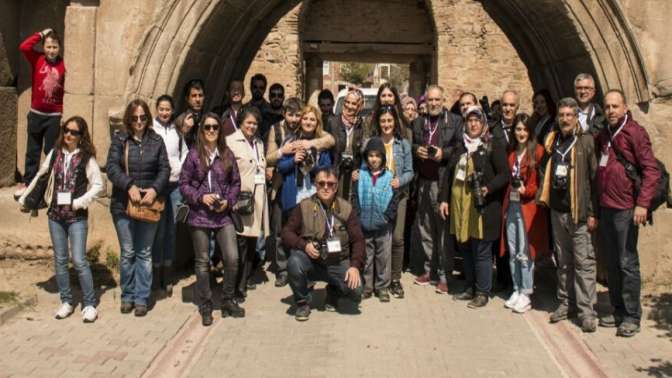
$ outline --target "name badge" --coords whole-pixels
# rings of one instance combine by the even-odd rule
[[[558,177],[562,178],[567,177],[568,173],[568,165],[565,163],[558,163],[555,170],[555,176]]]
[[[464,181],[466,177],[466,173],[464,169],[461,167],[460,167],[457,172],[455,178],[460,181]]]
[[[517,189],[512,189],[510,193],[509,200],[512,202],[520,202],[520,191],[519,193]]]
[[[341,244],[339,239],[330,239],[328,240],[327,241],[327,247],[328,253],[340,253],[342,249],[341,248]]]
[[[57,205],[62,206],[68,206],[72,204],[72,193],[70,192],[58,192],[57,195]]]
[[[606,167],[608,162],[608,158],[609,158],[608,152],[606,153],[602,153],[599,163],[599,166],[602,167]]]
[[[259,173],[255,174],[254,181],[255,185],[259,185],[267,183],[266,182],[265,176],[263,172],[261,173]]]

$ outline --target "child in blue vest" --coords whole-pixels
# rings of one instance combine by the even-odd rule
[[[391,278],[391,264],[392,230],[394,226],[398,201],[398,195],[391,185],[394,175],[386,166],[385,146],[382,140],[378,137],[369,139],[364,151],[365,163],[361,168],[354,198],[354,207],[359,215],[361,225],[366,241],[366,262],[364,274],[365,285],[363,299],[370,298],[374,291],[381,302],[389,302],[390,298],[388,291]]]

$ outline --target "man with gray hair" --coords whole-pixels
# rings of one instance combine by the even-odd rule
[[[445,169],[456,139],[461,138],[463,130],[462,118],[444,108],[444,92],[442,88],[436,85],[432,85],[426,90],[427,114],[419,117],[413,123],[413,141],[412,150],[418,173],[418,209],[415,223],[425,255],[425,263],[421,273],[415,280],[415,284],[424,286],[433,283],[437,283],[436,292],[440,294],[448,294],[447,278],[452,272],[452,262],[446,255],[445,247],[441,242],[445,225],[438,215],[438,204],[439,180]]]
[[[592,75],[585,73],[580,73],[574,80],[575,97],[578,104],[578,116],[579,122],[584,133],[589,133],[595,136],[606,126],[606,119],[600,105],[595,102],[596,90],[595,81]]]
[[[583,132],[578,121],[578,104],[573,98],[564,98],[558,102],[558,121],[559,129],[551,131],[545,141],[545,150],[548,156],[539,189],[539,201],[551,209],[551,220],[555,251],[557,256],[558,297],[560,304],[550,318],[552,324],[568,318],[577,307],[581,328],[585,332],[594,332],[597,326],[594,305],[596,301],[596,261],[590,233],[597,228],[596,211],[598,211],[597,192],[593,186],[597,165],[597,161],[594,149],[594,138],[589,134]]]

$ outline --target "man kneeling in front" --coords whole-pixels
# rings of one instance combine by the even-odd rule
[[[356,303],[361,301],[362,285],[360,273],[364,266],[365,256],[365,240],[361,229],[359,220],[350,203],[336,196],[338,177],[332,168],[323,168],[315,172],[316,194],[303,200],[291,211],[287,222],[282,231],[282,241],[286,248],[292,252],[288,260],[289,282],[296,306],[295,318],[299,321],[307,321],[310,314],[310,300],[312,288],[308,282],[323,281],[327,282],[327,294],[324,309],[328,311],[335,311],[340,297],[348,297]]]

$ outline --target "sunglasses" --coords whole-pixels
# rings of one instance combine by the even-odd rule
[[[143,123],[147,121],[147,119],[148,119],[146,115],[142,115],[138,116],[131,116],[130,118],[132,122],[143,122]]]
[[[218,131],[219,129],[219,125],[215,124],[204,124],[203,127],[204,131],[208,132],[211,131]]]
[[[333,189],[336,187],[337,183],[338,182],[332,181],[319,181],[316,183],[318,187],[323,188]]]
[[[284,94],[280,92],[271,92],[269,96],[271,98],[283,98],[284,96]]]
[[[63,133],[65,135],[69,134],[73,136],[78,137],[82,135],[83,134],[82,131],[74,129],[66,128],[64,128]]]

